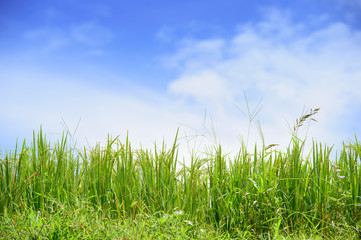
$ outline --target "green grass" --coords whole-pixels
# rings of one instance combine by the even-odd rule
[[[104,148],[98,145],[91,149],[77,149],[70,146],[66,134],[53,145],[48,142],[41,130],[35,135],[30,146],[25,142],[13,152],[2,154],[0,166],[0,238],[23,239],[190,239],[318,239],[325,238],[339,239],[344,236],[350,239],[361,239],[361,145],[357,138],[352,142],[345,144],[335,159],[331,159],[331,148],[315,142],[310,153],[304,154],[304,142],[293,133],[291,143],[284,153],[264,146],[255,146],[250,152],[243,143],[237,155],[231,158],[222,152],[221,145],[215,146],[206,159],[193,154],[188,165],[181,164],[177,157],[177,133],[173,144],[169,149],[164,145],[150,149],[133,150],[127,137],[123,144],[118,138],[108,140]],[[316,112],[311,113],[296,121],[295,133],[305,120]]]

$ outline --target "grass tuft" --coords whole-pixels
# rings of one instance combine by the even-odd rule
[[[38,134],[33,133],[33,141],[29,146],[24,143],[12,153],[5,153],[0,163],[0,238],[43,239],[79,238],[86,239],[170,239],[305,239],[338,238],[361,239],[361,170],[360,163],[361,145],[358,139],[343,146],[338,157],[331,159],[332,148],[314,141],[310,154],[304,155],[304,142],[294,135],[285,153],[274,149],[274,145],[259,148],[256,144],[250,152],[246,144],[242,144],[234,159],[223,153],[221,145],[216,145],[206,157],[202,158],[193,153],[187,166],[178,159],[178,131],[171,147],[154,145],[154,149],[132,149],[128,136],[123,144],[118,138],[108,140],[105,146],[98,145],[89,150],[72,148],[68,143],[68,135],[64,134],[52,147],[47,140],[41,129]],[[294,129],[295,133],[303,123],[317,113],[319,109],[312,110],[297,120]]]

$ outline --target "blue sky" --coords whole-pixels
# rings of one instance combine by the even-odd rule
[[[261,99],[262,109],[251,124],[250,130],[249,145],[261,139],[256,122],[261,124],[265,144],[278,143],[285,147],[290,139],[288,124],[292,126],[296,118],[311,108],[322,108],[315,117],[318,121],[303,129],[300,134],[326,143],[339,145],[344,141],[353,140],[355,134],[360,135],[361,105],[361,0],[237,1],[233,0],[133,1],[116,1],[74,0],[55,1],[35,0],[30,4],[23,0],[0,2],[0,145],[2,151],[13,148],[17,139],[30,142],[33,130],[38,130],[41,124],[49,139],[54,140],[60,137],[65,124],[73,133],[80,122],[74,137],[78,145],[94,146],[96,142],[104,142],[108,133],[125,139],[127,129],[133,145],[149,147],[156,141],[171,142],[179,126],[181,137],[203,133],[212,139],[212,128],[216,131],[217,140],[229,151],[236,151],[242,138],[247,140],[249,123],[244,92],[252,111]],[[208,142],[199,136],[196,141],[189,142],[192,149]],[[186,145],[187,140],[183,138],[180,143]]]

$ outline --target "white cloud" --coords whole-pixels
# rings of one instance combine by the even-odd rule
[[[94,45],[102,45],[110,42],[114,37],[114,36],[111,31],[104,27],[96,23],[92,22],[88,22],[83,24],[74,26],[72,28],[72,35],[75,40],[81,43],[93,46]]]
[[[24,34],[24,40],[28,42],[33,44],[38,47],[35,51],[39,51],[39,50],[43,53],[47,53],[60,49],[70,44],[70,40],[63,31],[57,30],[58,29],[42,28],[37,28],[39,29],[34,29],[29,31]]]
[[[160,148],[163,138],[170,148],[178,127],[181,127],[180,137],[184,136],[184,129],[181,125],[191,125],[190,123],[202,123],[202,117],[172,100],[146,89],[137,88],[137,90],[129,85],[122,86],[118,89],[109,89],[89,84],[75,76],[71,77],[59,74],[40,72],[33,69],[8,69],[0,73],[0,78],[2,82],[2,93],[0,97],[0,120],[3,127],[2,138],[6,136],[12,139],[11,147],[15,146],[15,138],[19,137],[20,143],[24,137],[29,145],[32,138],[32,131],[38,129],[41,124],[44,131],[53,142],[60,137],[63,130],[62,121],[64,120],[72,133],[75,129],[77,124],[81,118],[75,137],[79,146],[95,146],[96,141],[104,144],[109,133],[113,137],[120,136],[120,140],[124,142],[128,130],[129,138],[135,150],[141,146],[150,149],[154,149],[154,140]]]
[[[361,8],[361,0],[337,0],[337,1],[339,4],[348,6]]]
[[[258,23],[249,23],[238,26],[238,32],[232,39],[203,39],[196,41],[186,42],[172,55],[164,60],[169,67],[169,61],[182,72],[181,77],[174,80],[169,86],[169,91],[193,97],[201,101],[218,121],[222,123],[223,127],[221,135],[229,135],[234,132],[236,119],[229,106],[234,103],[239,104],[243,103],[242,96],[243,89],[248,95],[250,104],[254,106],[262,97],[264,108],[259,117],[266,138],[272,143],[277,142],[284,144],[290,136],[284,123],[286,119],[291,124],[302,112],[303,108],[321,108],[320,112],[316,118],[320,121],[309,131],[309,136],[331,144],[352,139],[355,132],[347,132],[350,126],[343,126],[343,118],[354,117],[361,112],[350,110],[350,107],[361,109],[361,97],[360,93],[361,85],[361,64],[359,60],[361,56],[361,32],[351,29],[343,23],[339,22],[331,23],[322,29],[312,30],[306,28],[306,22],[302,24],[292,22],[291,13],[272,9],[266,15],[266,19]],[[246,134],[248,125],[239,128],[242,135]],[[215,89],[219,89],[225,98],[220,98]],[[358,123],[354,123],[354,131],[359,130]],[[211,43],[208,47],[204,47],[204,43]]]
[[[231,38],[201,39],[183,39],[177,43],[178,50],[162,58],[166,66],[177,69],[180,73],[170,84],[166,95],[140,88],[134,88],[126,84],[120,89],[109,89],[91,85],[76,76],[69,77],[58,72],[46,73],[29,68],[17,67],[12,69],[4,59],[1,64],[5,70],[0,72],[1,85],[0,108],[1,133],[31,140],[32,130],[42,124],[46,133],[60,134],[63,129],[60,123],[62,117],[73,131],[78,121],[82,119],[76,136],[79,145],[86,144],[86,138],[92,147],[97,141],[104,141],[108,133],[114,136],[120,134],[123,141],[127,130],[136,149],[141,141],[144,147],[151,147],[154,140],[159,143],[164,137],[168,144],[172,142],[177,127],[184,124],[212,137],[212,127],[225,150],[236,152],[240,144],[238,136],[247,139],[249,120],[232,105],[237,105],[247,114],[247,108],[243,94],[245,89],[251,113],[261,98],[264,107],[255,120],[259,119],[265,136],[266,144],[279,143],[285,147],[290,137],[286,120],[293,124],[294,119],[299,117],[303,109],[321,107],[320,113],[315,117],[319,122],[312,125],[309,134],[317,139],[331,144],[352,138],[356,124],[344,126],[343,119],[360,119],[361,99],[361,64],[359,60],[361,55],[361,33],[353,30],[343,23],[331,23],[326,27],[310,31],[305,24],[292,23],[292,14],[274,9],[267,13],[264,21],[239,25],[236,34]],[[29,32],[27,36],[28,40],[37,41],[41,39],[64,39],[65,44],[78,43],[89,45],[89,54],[100,55],[105,53],[100,47],[112,40],[112,32],[94,23],[85,23],[59,33],[53,33],[49,35],[47,31]],[[259,138],[257,130],[252,124],[249,145]],[[181,127],[180,135],[196,133],[186,127]],[[207,122],[203,127],[203,119],[204,107],[207,111]],[[93,74],[95,70],[90,68],[89,75]]]
[[[86,6],[90,11],[90,12],[96,16],[105,17],[111,17],[112,15],[112,10],[111,6],[108,5],[103,3],[96,3],[94,4],[90,4]]]
[[[40,52],[40,53],[47,54],[62,50],[66,47],[69,47],[82,45],[89,50],[85,50],[85,54],[96,56],[104,55],[105,51],[99,48],[109,43],[116,37],[112,32],[112,31],[97,23],[93,22],[86,22],[84,23],[62,28],[55,28],[41,27],[25,32],[23,38],[26,42],[32,45],[27,54],[31,54],[35,55]]]
[[[202,71],[196,73],[189,76],[186,75],[172,82],[169,87],[170,91],[174,93],[179,94],[190,95],[199,98],[198,100],[202,100],[217,99],[225,98],[227,95],[227,88],[225,85],[225,80],[221,78],[218,74],[212,71]]]
[[[174,29],[168,26],[164,26],[157,32],[155,37],[162,42],[167,43],[171,42],[174,38],[175,39]]]
[[[190,39],[184,39],[180,42],[179,51],[173,55],[164,57],[163,60],[164,64],[171,67],[179,68],[183,70],[192,71],[192,69],[198,69],[207,65],[209,66],[213,63],[217,63],[220,58],[221,60],[223,51],[222,50],[224,43],[223,39],[213,39],[201,41],[197,41]]]

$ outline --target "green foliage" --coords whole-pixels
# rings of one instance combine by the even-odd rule
[[[177,158],[177,135],[170,150],[163,144],[161,148],[155,146],[153,151],[141,149],[134,151],[127,137],[124,145],[118,138],[109,139],[105,147],[97,146],[92,149],[79,150],[69,146],[66,133],[52,148],[41,129],[28,148],[25,141],[19,150],[17,146],[15,152],[4,154],[0,164],[0,212],[2,232],[23,234],[29,238],[44,236],[55,239],[85,236],[121,236],[125,238],[156,238],[161,239],[174,238],[205,238],[201,233],[206,232],[208,238],[268,238],[282,239],[282,236],[303,236],[303,234],[331,237],[341,235],[356,239],[361,227],[361,170],[360,163],[361,145],[357,138],[352,142],[344,145],[336,159],[330,159],[332,148],[314,142],[312,150],[308,155],[304,155],[304,142],[293,135],[291,143],[285,153],[265,147],[259,148],[255,147],[250,153],[244,143],[233,159],[224,154],[220,145],[214,147],[213,152],[203,159],[193,153],[189,165],[181,164]],[[124,230],[117,229],[123,225],[136,229],[140,235],[134,231],[129,234]],[[27,227],[29,233],[19,232],[20,227]],[[113,230],[105,226],[107,221],[113,226]],[[296,123],[300,126],[305,118]]]

